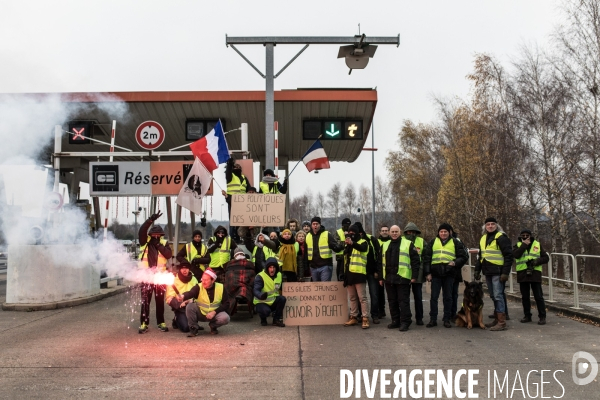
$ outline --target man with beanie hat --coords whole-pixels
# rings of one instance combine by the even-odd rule
[[[165,233],[163,229],[158,225],[151,227],[158,218],[163,214],[159,211],[151,216],[143,223],[138,232],[138,238],[140,245],[140,253],[138,259],[138,268],[148,268],[156,272],[166,272],[167,261],[172,257],[172,251],[164,237]],[[153,291],[155,294],[156,314],[156,318],[159,330],[167,333],[168,329],[164,321],[164,309],[166,285],[160,285],[149,282],[142,282],[141,287],[141,307],[140,320],[141,324],[138,330],[140,334],[148,332],[150,304]]]
[[[337,229],[336,233],[337,235],[336,239],[341,243],[345,242],[345,237],[351,224],[351,220],[348,218],[344,218],[341,223],[341,228]],[[338,281],[341,281],[340,277],[344,272],[344,254],[343,256],[344,251],[343,250],[336,253],[336,277]]]
[[[279,194],[277,193],[285,194],[287,191],[287,176],[282,185],[280,184],[272,169],[265,169],[263,173],[263,178],[259,184],[259,193],[268,194]]]
[[[190,264],[189,268],[196,279],[200,281],[203,272],[211,261],[211,257],[208,251],[207,246],[202,243],[202,232],[199,230],[194,230],[192,236],[192,241],[186,244],[178,253],[176,258],[179,263],[186,261]]]
[[[549,261],[548,253],[544,250],[540,242],[535,239],[529,229],[525,229],[521,231],[517,244],[513,248],[513,254],[516,263],[517,279],[522,297],[522,302],[524,313],[524,318],[519,321],[523,323],[532,322],[531,315],[530,289],[533,292],[534,297],[536,304],[539,318],[538,325],[546,325],[546,311],[542,288],[542,265]]]
[[[494,217],[488,217],[485,221],[483,228],[483,235],[480,240],[479,247],[479,253],[475,265],[475,280],[480,280],[482,272],[485,275],[488,289],[491,297],[494,302],[494,313],[495,317],[493,322],[485,325],[492,331],[500,331],[506,329],[506,310],[507,306],[504,293],[504,286],[510,274],[514,257],[510,240],[499,225]]]
[[[344,262],[344,271],[343,278],[344,286],[347,290],[348,299],[350,303],[350,318],[343,326],[350,326],[358,324],[359,307],[360,307],[362,316],[362,328],[365,329],[369,328],[368,311],[368,305],[366,293],[367,271],[367,254],[369,250],[368,244],[360,233],[360,229],[356,224],[349,227],[345,235],[345,248],[343,252]]]
[[[197,336],[199,330],[203,330],[198,326],[198,321],[205,322],[209,322],[210,334],[218,334],[218,327],[228,324],[230,320],[230,316],[226,313],[229,308],[229,297],[224,288],[223,284],[216,282],[217,275],[211,268],[207,268],[204,273],[201,280],[201,284],[195,286],[190,290],[182,294],[177,297],[178,301],[183,302],[192,299],[196,300],[186,305],[186,314],[190,331],[187,337],[192,337]]]
[[[394,224],[390,229],[391,240],[384,243],[381,249],[381,261],[379,265],[380,286],[384,284],[387,292],[391,318],[392,322],[386,326],[390,329],[398,328],[403,332],[408,330],[412,322],[412,314],[410,308],[410,284],[416,282],[416,277],[419,273],[420,265],[419,255],[412,242],[400,236],[400,227]]]
[[[279,271],[279,264],[276,258],[272,257],[267,259],[265,269],[258,274],[255,279],[253,291],[254,297],[254,303],[256,310],[260,317],[262,326],[267,326],[267,317],[273,313],[273,326],[284,327],[283,318],[283,312],[286,302],[286,297],[281,295],[282,285],[282,275]]]
[[[180,262],[173,284],[167,286],[166,295],[166,303],[170,306],[175,315],[172,324],[173,329],[180,329],[181,332],[189,333],[189,327],[185,309],[188,303],[192,301],[191,299],[182,302],[178,301],[177,296],[190,290],[195,286],[198,285],[198,281],[190,270],[191,264],[185,259]]]
[[[419,236],[421,232],[414,222],[409,222],[404,229],[403,237],[411,241],[419,254],[421,262],[419,273],[414,283],[411,283],[411,287],[415,305],[415,309],[416,325],[424,325],[423,318],[424,313],[423,310],[423,303],[422,288],[424,280],[424,273],[422,261],[422,256],[428,245],[423,238]]]
[[[311,228],[311,222],[309,221],[304,221],[302,224],[302,229],[307,235],[310,232]]]
[[[310,269],[313,282],[324,281],[331,281],[333,266],[333,252],[337,252],[343,250],[345,244],[336,241],[332,234],[326,231],[321,224],[321,218],[316,216],[311,219],[311,231],[306,235],[307,255],[307,261]]]
[[[430,242],[428,247],[424,250],[422,258],[427,281],[432,282],[431,287],[430,312],[430,321],[426,326],[429,328],[437,326],[438,306],[438,302],[440,291],[442,291],[444,312],[443,313],[443,321],[444,327],[449,328],[451,327],[452,286],[457,269],[461,269],[467,260],[467,256],[461,243],[451,236],[452,227],[448,223],[443,223],[439,226],[437,237]]]

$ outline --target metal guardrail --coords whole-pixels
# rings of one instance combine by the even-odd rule
[[[113,280],[117,280],[117,285],[122,287],[124,278],[117,276],[113,276],[115,277],[109,277],[101,278],[100,281],[101,287],[102,289],[102,284],[105,284]]]
[[[549,253],[548,272],[546,276],[542,275],[542,279],[547,279],[548,283],[548,298],[545,302],[555,303],[554,294],[554,281],[563,282],[573,284],[573,305],[571,309],[581,310],[579,299],[579,286],[586,286],[600,288],[600,285],[578,282],[578,259],[593,258],[600,259],[600,255],[589,255],[581,254],[575,255],[567,253]],[[552,276],[553,266],[553,257],[566,257],[571,259],[572,271],[572,276],[574,278],[569,280],[557,278]],[[480,253],[478,249],[469,249],[468,267],[470,267],[471,275],[471,281],[473,278],[474,264],[472,264],[471,255]],[[514,290],[513,275],[516,275],[516,271],[511,271],[509,278],[509,288],[508,293],[515,293]]]

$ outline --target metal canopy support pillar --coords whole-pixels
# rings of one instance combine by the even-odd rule
[[[101,219],[100,203],[99,198],[98,196],[95,196],[91,199],[93,200],[93,204],[95,223],[95,232],[98,232],[101,226],[102,226]],[[137,232],[134,234],[137,235]]]
[[[371,226],[372,230],[371,234],[376,237],[375,224],[375,213],[376,209],[375,204],[375,179],[374,166],[375,164],[374,159],[375,150],[372,151],[372,213]],[[373,150],[375,148],[374,143],[374,119],[371,125],[372,146]]]
[[[175,257],[178,252],[180,226],[182,207],[179,205],[177,205],[176,208],[175,232],[174,236],[173,245],[173,256]]]
[[[191,225],[191,231],[193,232],[195,229],[195,224],[196,226],[195,220],[195,216],[194,212],[190,211]]]
[[[169,241],[170,240],[174,240],[173,233],[173,229],[172,210],[171,197],[167,195],[166,199],[166,203],[167,221],[168,231],[167,229]]]
[[[265,138],[266,142],[265,147],[265,169],[274,169],[274,87],[274,43],[265,43],[266,53],[266,78],[265,120],[265,125],[266,131]]]

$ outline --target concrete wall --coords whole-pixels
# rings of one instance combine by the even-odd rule
[[[96,295],[100,293],[99,273],[93,269],[91,265],[84,266],[73,263],[63,262],[58,265],[52,264],[52,260],[48,253],[59,251],[64,254],[74,253],[78,245],[56,245],[52,246],[40,245],[19,245],[9,247],[8,255],[6,303],[17,304],[42,304],[68,300]]]

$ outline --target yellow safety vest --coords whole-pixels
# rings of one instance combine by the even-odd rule
[[[421,260],[421,256],[423,248],[424,248],[424,239],[421,237],[416,237],[414,242],[413,243],[415,248],[419,255],[419,259]],[[405,236],[404,235],[404,239],[410,240]],[[380,246],[383,242],[380,241]]]
[[[272,257],[278,259],[277,254],[272,250],[266,246],[263,245],[262,249],[264,256],[264,258],[265,262],[268,258]],[[252,262],[256,264],[256,253],[259,248],[258,246],[255,246],[252,252]],[[279,259],[278,262],[279,264]]]
[[[325,259],[332,258],[332,252],[329,247],[328,238],[328,231],[323,231],[320,235],[318,241],[318,245],[319,251],[321,258]],[[306,241],[308,254],[308,261],[312,260],[313,256],[313,235],[309,233],[306,237]]]
[[[456,259],[456,255],[454,241],[450,237],[445,245],[443,245],[440,238],[436,237],[432,249],[432,259],[431,264],[446,264]]]
[[[266,300],[260,300],[255,297],[253,301],[255,305],[261,303],[271,306],[274,302],[276,298],[279,294],[282,284],[282,276],[281,272],[278,272],[274,280],[264,271],[261,271],[258,275],[262,277],[264,285],[260,293],[264,293],[266,292],[268,296]]]
[[[269,184],[261,181],[259,184],[259,191],[265,194],[267,193],[276,194],[280,193],[278,187],[278,181],[273,182],[273,188],[271,189],[269,188]]]
[[[227,183],[227,193],[228,195],[240,193],[246,193],[247,189],[245,176],[242,173],[241,178],[241,179],[236,176],[236,175],[232,173],[232,177],[231,181]]]
[[[194,243],[190,242],[186,244],[186,259],[191,263],[193,259],[198,258],[204,257],[206,255],[207,251],[207,247],[202,243],[201,244],[201,254],[199,254],[196,248],[193,244]],[[206,265],[201,264],[199,267],[202,271],[205,271]]]
[[[410,263],[410,257],[409,253],[411,241],[407,240],[401,240],[401,244],[399,253],[398,270],[398,275],[406,279],[412,279],[412,271]],[[382,250],[382,264],[383,274],[384,280],[386,275],[386,260],[385,253],[386,253],[391,241],[388,241],[383,243]]]
[[[350,260],[349,271],[353,273],[358,273],[366,275],[366,271],[367,257],[369,250],[364,252],[360,252],[353,248],[352,252],[350,256]],[[360,239],[357,244],[365,243],[367,241],[364,239]]]
[[[480,240],[481,261],[485,260],[492,264],[500,266],[504,265],[504,257],[497,244],[497,240],[503,233],[498,231],[494,238],[487,247],[486,244],[488,234],[484,234]]]
[[[222,301],[223,293],[223,284],[215,282],[214,295],[213,303],[210,301],[208,293],[206,289],[200,283],[200,291],[198,297],[196,301],[200,310],[204,316],[208,314],[208,313],[216,310],[220,305]]]
[[[520,258],[516,260],[516,271],[519,271],[527,269],[526,261],[532,260],[540,258],[541,254],[541,247],[540,243],[536,240],[534,240],[529,251],[526,250]],[[534,269],[541,272],[543,266],[539,265],[534,267]],[[516,246],[521,248],[522,242],[518,242]]]
[[[138,263],[138,268],[149,268],[147,251],[147,246],[152,237],[148,236],[146,244],[140,247],[141,252],[138,257],[139,262]],[[166,271],[167,260],[159,250],[158,253],[158,257],[156,266],[158,271],[162,271],[162,272]],[[167,241],[161,237],[160,242],[163,246],[167,246]]]
[[[211,260],[209,265],[213,268],[220,268],[224,266],[230,259],[230,250],[231,238],[228,236],[224,238],[221,248],[211,253]],[[217,238],[211,237],[212,241],[215,242]]]
[[[337,230],[337,232],[339,237],[342,242],[345,241],[345,234],[343,229],[341,228]],[[344,250],[342,250],[335,254],[339,255],[342,255]]]
[[[172,286],[174,285],[179,293],[182,294],[186,292],[191,290],[194,286],[198,284],[197,280],[193,275],[189,283],[183,283],[176,274],[175,279],[173,285],[169,285],[167,286],[166,297],[166,303],[168,304],[177,294]]]

